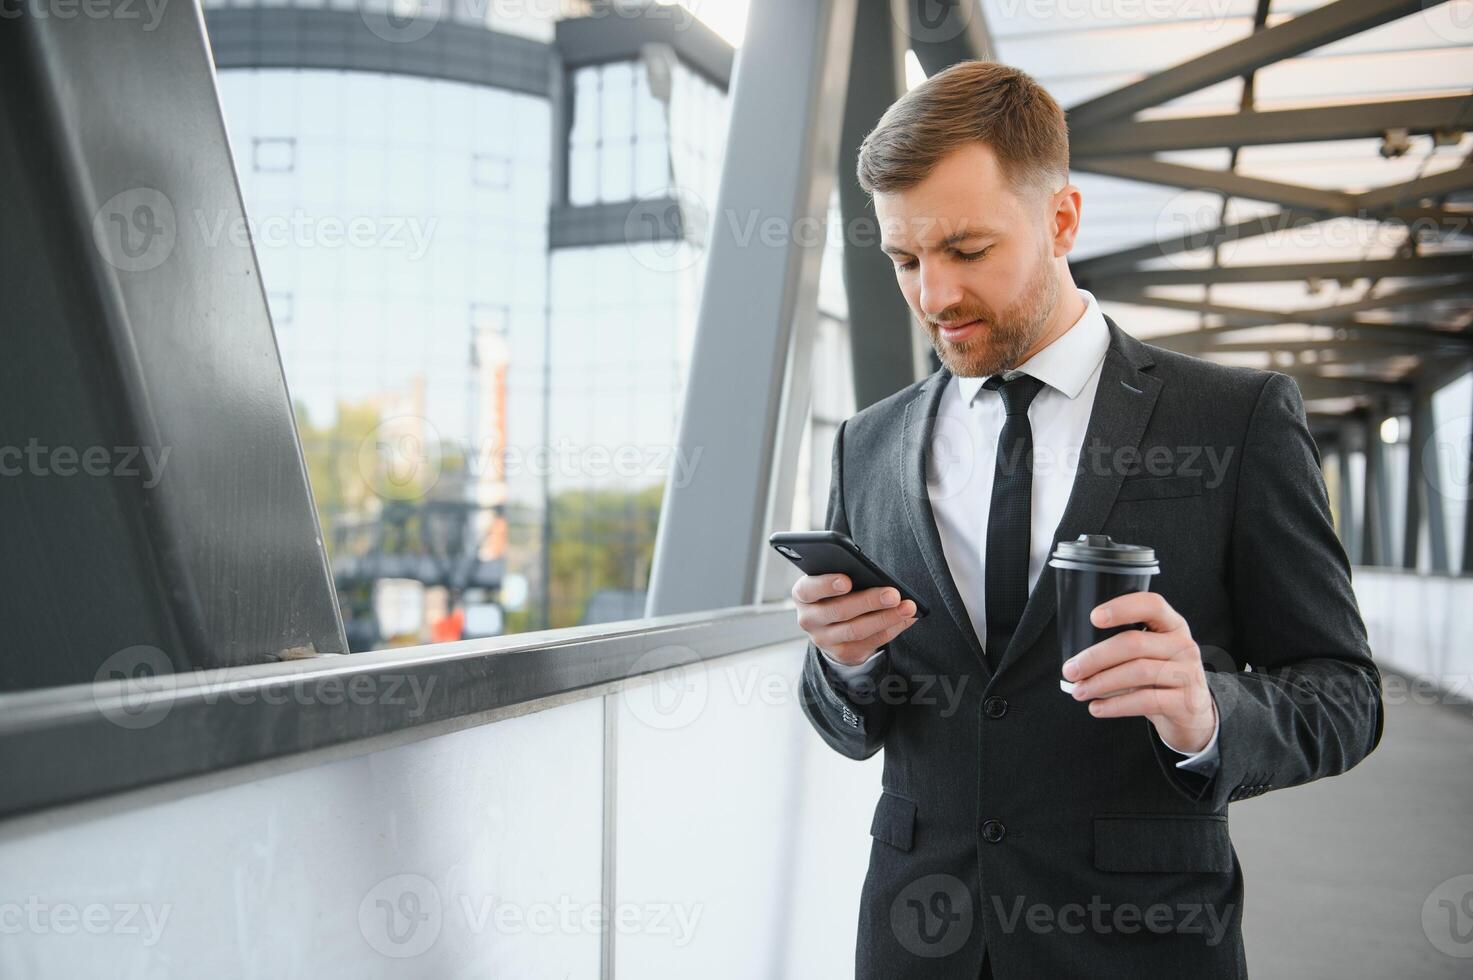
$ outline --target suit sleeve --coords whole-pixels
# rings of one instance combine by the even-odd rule
[[[1372,660],[1365,628],[1351,586],[1349,561],[1334,529],[1318,451],[1309,431],[1298,387],[1289,376],[1272,372],[1261,390],[1243,441],[1231,542],[1230,567],[1235,640],[1233,658],[1249,670],[1207,672],[1207,682],[1219,710],[1218,768],[1212,779],[1175,770],[1173,783],[1194,800],[1208,799],[1216,806],[1345,772],[1365,758],[1379,743],[1383,727],[1380,674]],[[1155,737],[1158,755],[1166,766],[1171,759]]]
[[[861,760],[871,757],[881,748],[892,708],[878,696],[877,685],[889,672],[889,655],[881,654],[872,661],[874,669],[846,682],[832,673],[827,660],[810,640],[807,645],[799,690],[799,699],[804,715],[827,744],[846,757]],[[825,520],[828,529],[850,534],[843,501],[843,443],[845,423],[840,423],[834,438],[831,480]]]

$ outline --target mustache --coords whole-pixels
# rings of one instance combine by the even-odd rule
[[[991,323],[990,317],[981,312],[966,311],[961,314],[951,316],[943,319],[930,317],[923,318],[923,322],[930,326],[939,328],[961,324],[979,320]]]

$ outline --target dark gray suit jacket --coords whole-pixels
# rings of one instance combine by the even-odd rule
[[[952,376],[944,369],[849,418],[836,432],[827,526],[846,533],[931,607],[930,614],[889,644],[888,669],[871,688],[847,689],[809,643],[801,684],[803,711],[825,742],[847,757],[865,760],[884,746],[883,791],[873,815],[870,862],[861,900],[856,960],[859,978],[976,978],[986,949],[997,977],[1245,977],[1241,934],[1243,880],[1228,828],[1228,803],[1347,771],[1377,746],[1382,730],[1380,688],[1297,385],[1285,374],[1217,365],[1138,342],[1107,318],[1111,336],[1071,496],[1054,541],[1094,532],[1155,548],[1163,569],[1153,585],[1185,619],[1203,652],[1219,714],[1219,768],[1210,778],[1184,771],[1144,718],[1097,719],[1060,689],[1054,570],[1045,568],[995,675],[947,567],[927,492],[929,444],[942,391]]]

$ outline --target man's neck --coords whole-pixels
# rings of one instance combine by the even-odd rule
[[[1083,316],[1087,307],[1087,303],[1070,276],[1066,278],[1060,289],[1062,300],[1055,308],[1046,328],[1036,343],[1019,359],[1018,364],[1024,364],[1040,351],[1046,348],[1070,330]]]

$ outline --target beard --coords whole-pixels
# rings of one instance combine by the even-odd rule
[[[1042,334],[1057,304],[1059,285],[1052,265],[1045,257],[1036,264],[1036,273],[1022,295],[1006,309],[996,313],[982,306],[959,306],[949,311],[944,318],[933,319],[922,317],[920,322],[929,334],[933,348],[944,366],[954,375],[961,377],[987,377],[1018,366],[1027,352]],[[967,322],[972,320],[982,320],[980,335],[955,343],[941,339],[940,326]]]

